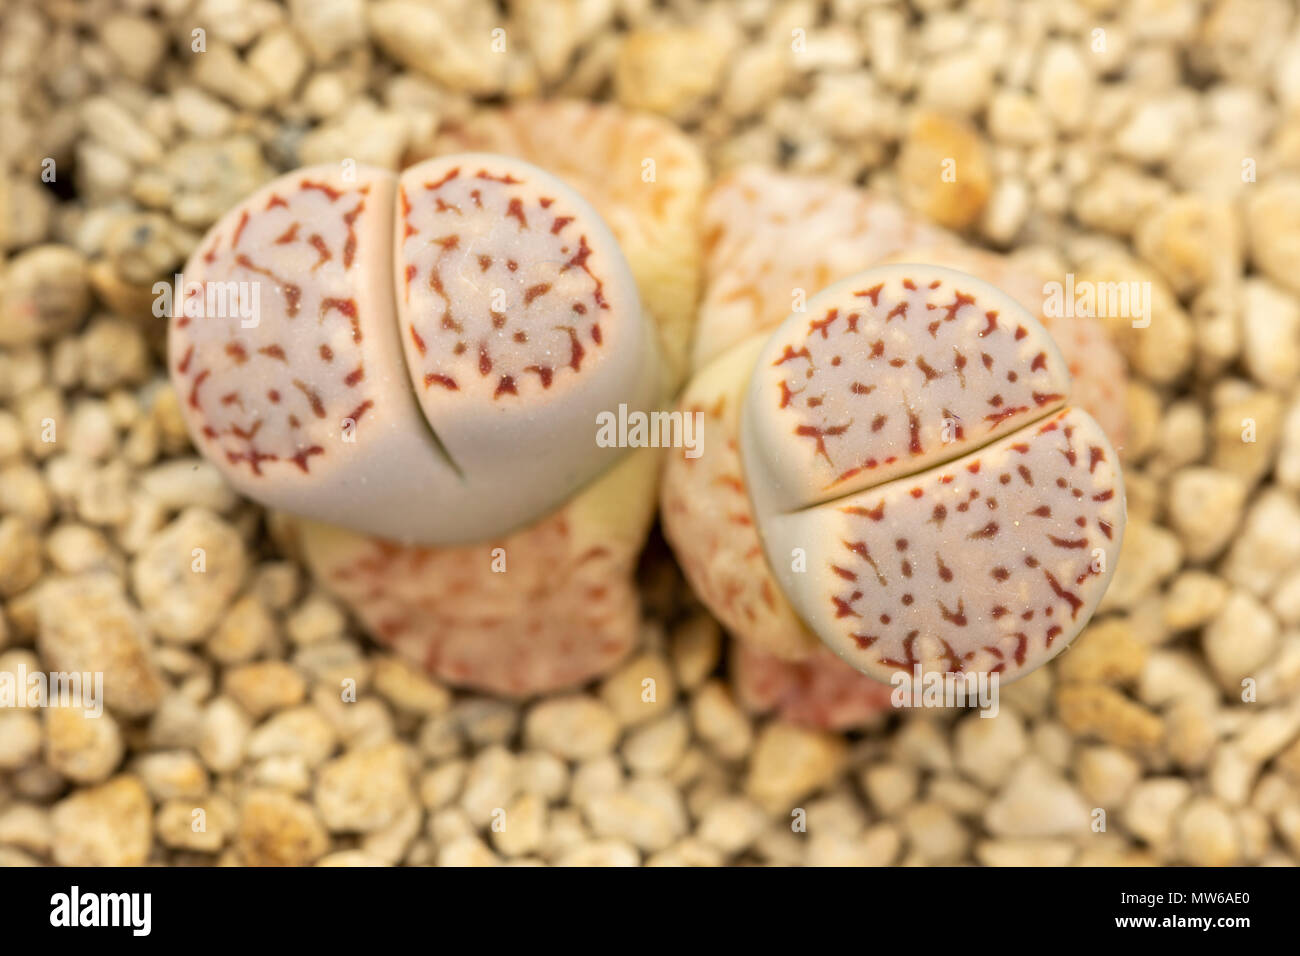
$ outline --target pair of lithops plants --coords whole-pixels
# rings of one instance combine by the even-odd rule
[[[1101,332],[1083,320],[1048,334],[1033,314],[1041,297],[1032,278],[864,192],[758,169],[742,171],[706,192],[706,168],[690,140],[666,122],[606,107],[560,102],[510,107],[442,136],[425,159],[397,174],[345,164],[301,170],[276,180],[218,221],[191,258],[169,336],[170,370],[196,444],[246,495],[285,514],[301,557],[373,635],[453,684],[520,696],[578,684],[614,667],[639,642],[639,607],[632,574],[661,495],[663,529],[697,595],[737,639],[733,670],[739,696],[750,707],[825,726],[851,726],[881,709],[896,670],[988,671],[1013,679],[1060,653],[1092,613],[1112,572],[1125,520],[1117,457],[1096,419],[1068,401],[1072,365],[1081,402],[1119,434],[1121,364]],[[695,448],[611,447],[597,438],[601,416],[666,410],[680,390],[677,409],[706,423]]]

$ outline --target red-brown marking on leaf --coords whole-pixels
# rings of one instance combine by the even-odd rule
[[[521,199],[515,197],[510,200],[506,214],[506,218],[515,218],[519,223],[521,229],[528,229],[528,223],[523,208]]]
[[[828,338],[828,329],[836,320],[838,316],[838,308],[831,308],[821,320],[814,320],[809,323],[809,335],[820,332],[824,340]]]
[[[293,379],[294,386],[300,390],[307,399],[315,415],[319,418],[324,418],[326,413],[324,405],[318,393],[308,385],[299,379]]]
[[[1070,606],[1072,611],[1072,617],[1076,617],[1079,610],[1082,606],[1083,602],[1078,596],[1063,588],[1061,586],[1055,577],[1048,571],[1044,570],[1044,574],[1048,582],[1056,596],[1061,599],[1066,601]]]
[[[319,234],[313,234],[308,241],[316,250],[319,258],[311,267],[311,271],[315,271],[318,267],[331,259],[332,255],[323,237]]]
[[[240,241],[243,232],[250,219],[250,215],[249,210],[245,209],[232,236],[231,248],[233,249],[237,247]]]
[[[870,299],[873,306],[878,306],[879,302],[879,295],[883,288],[883,282],[868,290],[856,292],[854,293],[855,297],[865,297]]]
[[[429,373],[424,376],[424,384],[426,388],[434,384],[439,385],[449,390],[454,391],[458,391],[458,385],[453,377],[444,374],[436,373]]]
[[[995,537],[999,530],[998,522],[990,521],[984,526],[976,531],[969,534],[967,538],[971,540],[984,539],[991,539]]]

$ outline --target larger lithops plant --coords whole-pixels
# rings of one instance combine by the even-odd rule
[[[763,553],[741,461],[739,423],[745,389],[766,336],[815,291],[877,262],[908,260],[946,265],[980,276],[1003,289],[1036,316],[1041,316],[1041,278],[995,254],[972,248],[885,199],[829,181],[752,167],[731,174],[712,188],[704,206],[705,282],[695,353],[701,364],[682,395],[681,408],[702,413],[712,439],[703,458],[669,457],[662,494],[664,531],[695,590],[738,641],[732,674],[740,700],[757,709],[777,709],[792,720],[839,727],[858,725],[888,702],[879,685],[828,652],[791,605]],[[1075,379],[1072,394],[1101,420],[1107,432],[1123,433],[1123,362],[1095,320],[1056,321],[1055,339]],[[831,685],[836,706],[824,704]]]

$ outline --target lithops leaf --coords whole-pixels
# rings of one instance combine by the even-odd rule
[[[554,508],[624,453],[624,449],[600,447],[595,440],[597,415],[625,403],[635,409],[652,408],[658,389],[653,332],[642,314],[635,284],[614,238],[593,208],[563,182],[521,160],[483,154],[463,154],[427,161],[406,170],[400,177],[394,267],[398,288],[397,309],[406,361],[421,408],[445,450],[475,491],[479,507],[516,514],[518,523]],[[526,462],[528,482],[519,482],[519,467]]]
[[[519,157],[548,170],[577,189],[598,210],[616,236],[636,278],[643,303],[655,321],[668,367],[670,389],[684,376],[699,284],[699,211],[708,171],[698,147],[674,125],[659,118],[609,105],[562,101],[520,103],[501,110],[480,112],[470,122],[444,130],[433,148],[438,153],[482,150]]]
[[[832,731],[859,727],[890,711],[892,688],[859,672],[825,647],[819,647],[804,660],[790,661],[765,653],[746,641],[732,640],[730,655],[732,681],[739,703],[749,711],[761,714],[775,712],[782,720]]]
[[[956,244],[957,238],[883,197],[827,179],[793,175],[761,167],[743,167],[718,182],[706,196],[702,218],[706,281],[693,353],[696,368],[759,331],[774,329],[797,305],[796,298],[805,302],[830,284],[876,264],[890,254],[908,246]]]
[[[471,546],[448,548],[406,547],[314,522],[298,522],[300,551],[320,582],[345,603],[374,637],[447,683],[517,697],[575,686],[612,669],[636,644],[641,623],[633,574],[652,516],[653,487],[659,459],[650,449],[632,453],[556,513],[517,533]]]
[[[742,427],[747,478],[758,510],[782,511],[804,507],[932,466],[1007,433],[1063,405],[1070,384],[1063,360],[1046,331],[1007,295],[970,275],[936,267],[899,265],[879,268],[824,290],[775,332],[757,359]]]
[[[1017,304],[975,278],[932,266],[886,266],[863,274],[813,300],[811,315],[791,315],[761,352],[742,416],[742,455],[766,554],[787,598],[810,629],[855,668],[885,681],[897,670],[999,672],[1006,680],[1033,669],[1061,651],[1085,624],[1103,594],[1114,566],[1125,521],[1117,456],[1099,425],[1081,409],[1063,406],[1069,384],[1043,328]],[[827,382],[864,382],[901,396],[906,432],[859,426],[857,414],[837,434],[834,455],[824,441],[829,426],[791,408],[789,383],[768,371],[802,349],[801,365],[834,370]],[[875,373],[872,363],[886,357],[871,334],[824,352],[806,348],[821,334],[814,324],[845,297],[863,290],[879,290],[857,321],[917,315],[887,366],[907,378]],[[953,357],[946,370],[951,391],[926,393],[910,374],[915,367],[931,387],[941,380],[930,352],[946,325],[951,327],[957,355],[972,354],[964,369]],[[964,425],[936,446],[922,425],[938,398],[944,418]],[[785,557],[797,549],[807,555],[806,570],[791,567]],[[843,462],[862,460],[866,470],[841,472]],[[832,501],[825,494],[827,474],[834,477]],[[960,379],[973,365],[982,375]]]
[[[435,509],[415,509],[430,488],[455,482],[456,476],[431,438],[408,385],[394,321],[390,260],[395,178],[389,172],[362,167],[346,182],[339,167],[316,167],[281,177],[229,212],[211,229],[186,266],[182,294],[175,304],[169,339],[169,367],[194,442],[236,488],[266,504],[396,537],[426,533],[436,521]],[[364,485],[366,500],[354,497]]]
[[[757,336],[713,362],[687,385],[677,408],[684,414],[701,414],[703,442],[699,457],[688,457],[683,449],[671,449],[665,464],[661,497],[661,520],[665,535],[695,593],[728,630],[756,646],[783,659],[801,660],[821,648],[816,638],[802,624],[787,601],[764,556],[741,461],[739,437],[740,413],[747,384],[766,337]]]
[[[923,263],[941,266],[975,275],[1006,293],[1043,324],[1064,356],[1073,384],[1071,399],[1095,418],[1117,448],[1122,448],[1126,437],[1127,421],[1124,391],[1127,373],[1123,357],[1107,332],[1102,320],[1086,315],[1046,316],[1045,279],[1006,257],[971,246],[945,244],[904,249],[885,258],[880,264]]]

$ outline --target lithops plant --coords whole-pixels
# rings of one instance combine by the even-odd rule
[[[249,281],[258,308],[255,322],[186,313],[183,300],[171,327],[171,370],[196,444],[250,497],[298,517],[287,522],[317,576],[348,603],[371,632],[448,680],[508,693],[525,693],[580,681],[617,660],[635,641],[637,626],[630,572],[652,517],[657,454],[602,447],[596,440],[596,415],[605,410],[655,408],[664,390],[656,332],[641,308],[632,272],[601,216],[568,184],[519,158],[464,153],[418,163],[398,177],[375,169],[312,168],[282,177],[227,214],[204,239],[187,268],[187,301],[207,302],[209,288]]]
[[[768,685],[784,687],[783,713],[826,726],[852,726],[883,704],[879,684],[853,671],[807,631],[777,585],[758,543],[739,458],[739,404],[752,362],[766,335],[818,289],[876,263],[907,260],[945,265],[980,276],[1008,292],[1035,316],[1042,317],[1042,279],[1005,257],[972,247],[886,199],[833,181],[747,166],[725,177],[711,190],[704,203],[705,281],[695,347],[696,373],[683,394],[681,407],[704,414],[707,433],[727,438],[710,442],[705,457],[691,461],[671,455],[662,494],[664,529],[697,592],[740,643],[732,656],[762,657],[763,667],[732,666],[731,672],[740,700],[769,707],[773,695],[746,686],[753,675],[764,674]],[[1124,434],[1123,361],[1097,321],[1086,319],[1055,320],[1054,335],[1075,379],[1073,395],[1116,436]],[[858,687],[858,707],[819,707],[811,687],[838,672],[838,687]],[[774,672],[783,666],[789,670],[785,680],[775,681]]]
[[[397,178],[379,169],[310,168],[282,177],[255,194],[216,223],[186,266],[186,287],[170,329],[171,370],[192,436],[237,489],[269,506],[407,543],[446,544],[477,540],[522,526],[553,510],[614,463],[622,451],[593,441],[595,414],[623,403],[645,410],[659,395],[653,331],[641,312],[636,286],[613,236],[581,196],[552,175],[519,160],[480,153],[422,162]]]
[[[886,682],[896,670],[994,671],[1008,681],[1039,666],[1066,647],[1092,613],[1109,579],[1122,535],[1124,512],[1117,457],[1101,428],[1085,411],[1067,404],[1070,382],[1064,359],[1042,326],[1011,297],[973,276],[930,265],[881,266],[824,289],[768,336],[755,336],[707,366],[687,388],[682,406],[706,413],[726,439],[711,441],[700,459],[671,456],[663,491],[665,531],[693,585],[733,633],[768,653],[800,662],[814,655],[814,635],[857,670]],[[719,538],[729,535],[733,568],[718,560]]]

